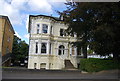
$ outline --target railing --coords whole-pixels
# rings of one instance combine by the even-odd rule
[[[70,60],[71,62],[74,66],[75,67],[77,68],[77,60],[76,56],[70,56]]]

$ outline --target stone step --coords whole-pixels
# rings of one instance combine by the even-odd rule
[[[69,61],[71,60],[65,60],[65,69],[75,69],[75,68],[71,62]]]

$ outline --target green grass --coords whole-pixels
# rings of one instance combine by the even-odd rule
[[[119,69],[120,67],[120,63],[117,61],[111,60],[113,59],[102,59],[94,58],[91,58],[87,59],[81,59],[80,62],[80,68],[78,68],[84,71],[91,72],[96,72],[104,70],[106,70]]]

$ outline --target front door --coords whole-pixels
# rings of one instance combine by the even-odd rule
[[[60,45],[58,49],[58,54],[62,59],[66,59],[68,54],[67,55],[67,50],[64,49],[66,48],[62,45]]]

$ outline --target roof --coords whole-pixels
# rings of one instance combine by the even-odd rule
[[[64,21],[60,19],[61,18],[55,17],[44,15],[29,15],[29,17],[41,17],[39,16],[44,17],[46,17],[51,18],[57,21]]]
[[[28,33],[30,33],[30,22],[31,24],[30,18],[33,17],[44,17],[54,19],[52,20],[63,22],[63,20],[59,19],[61,18],[55,17],[44,15],[29,15],[29,22]]]
[[[0,18],[3,18],[7,20],[10,25],[11,28],[14,34],[15,34],[15,32],[11,23],[8,17],[9,16],[6,16],[0,15]]]

